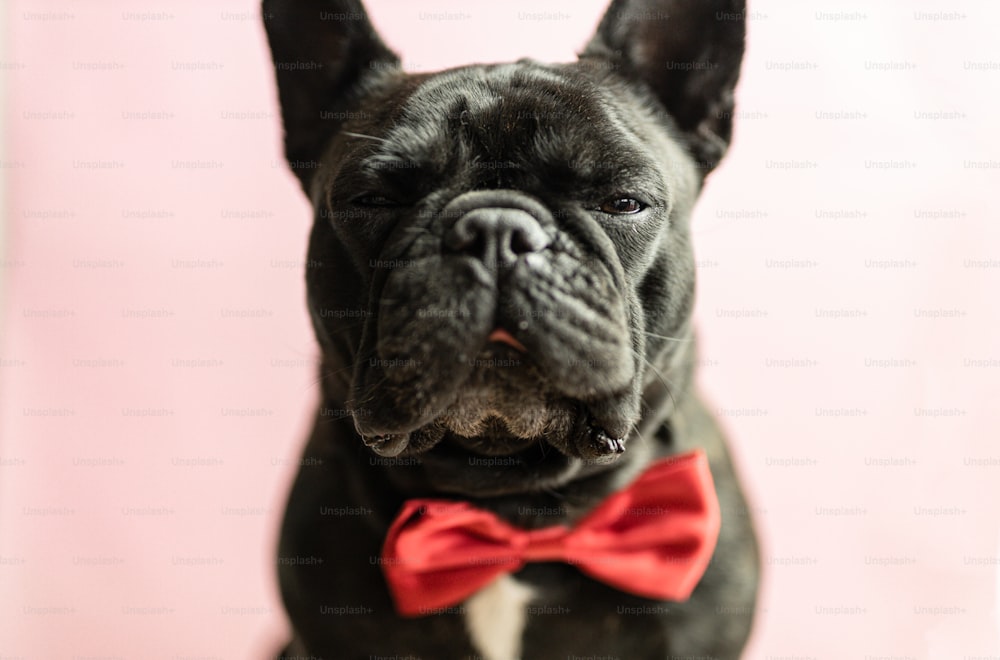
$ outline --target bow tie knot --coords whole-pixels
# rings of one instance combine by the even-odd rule
[[[567,561],[565,543],[572,531],[563,525],[526,531],[523,537],[523,544],[520,548],[520,556],[526,562]]]

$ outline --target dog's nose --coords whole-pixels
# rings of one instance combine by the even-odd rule
[[[538,222],[529,212],[518,208],[486,207],[471,210],[460,217],[444,234],[444,246],[451,251],[472,256],[491,266],[502,267],[510,266],[522,255],[543,250],[549,245],[550,239]]]

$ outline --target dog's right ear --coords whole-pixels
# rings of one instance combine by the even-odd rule
[[[399,69],[399,58],[386,47],[375,31],[360,0],[263,0],[262,14],[275,68],[285,133],[285,153],[291,167],[308,195],[311,181],[326,145],[342,124],[345,114],[372,80]]]

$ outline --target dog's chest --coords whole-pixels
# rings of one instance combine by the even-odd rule
[[[465,601],[465,623],[473,644],[484,660],[516,660],[520,658],[522,640],[528,616],[528,607],[535,594],[532,588],[508,575],[501,577]]]

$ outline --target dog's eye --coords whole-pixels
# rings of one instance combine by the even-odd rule
[[[362,195],[352,200],[354,204],[365,207],[389,207],[398,206],[399,204],[394,200],[385,196],[372,194],[373,195]]]
[[[636,199],[625,197],[616,197],[605,201],[600,205],[599,210],[605,213],[613,215],[628,215],[638,213],[647,207]]]

